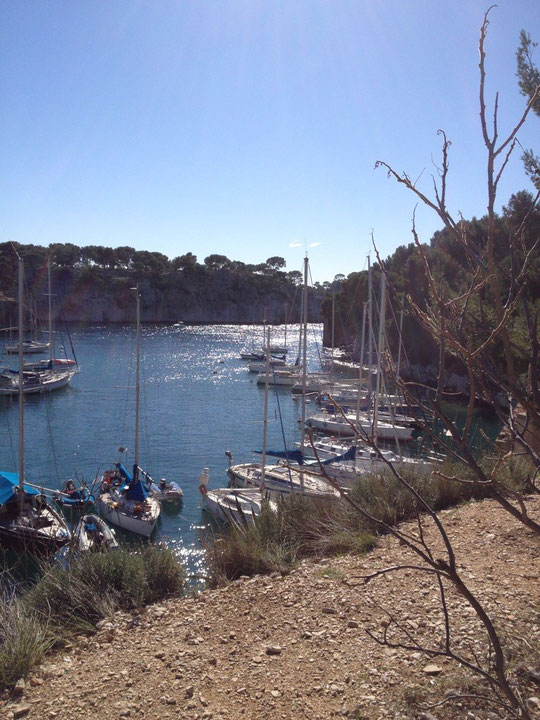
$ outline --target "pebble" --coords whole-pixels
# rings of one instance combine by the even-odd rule
[[[274,656],[281,655],[283,649],[279,646],[273,646],[271,645],[266,647],[266,654]]]
[[[428,675],[433,676],[439,675],[442,671],[441,667],[435,664],[428,664],[423,668],[423,672]]]
[[[13,719],[19,718],[25,716],[30,710],[30,705],[22,704],[18,705],[16,705],[12,707]]]

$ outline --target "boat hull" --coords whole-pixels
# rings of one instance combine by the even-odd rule
[[[238,525],[253,525],[256,517],[260,514],[264,498],[261,492],[255,488],[245,488],[239,489],[231,488],[227,489],[210,490],[205,493],[204,498],[205,508],[212,518],[219,522],[230,523]]]
[[[307,470],[303,474],[297,470],[278,465],[265,466],[265,473],[264,490],[272,497],[282,497],[294,492],[302,493],[311,497],[328,498],[332,499],[339,497],[339,493],[328,483],[323,479],[316,477]],[[236,487],[248,487],[259,488],[262,480],[261,468],[259,464],[249,463],[233,465],[227,469],[232,485]]]
[[[62,388],[69,384],[73,376],[74,372],[65,372],[55,375],[50,375],[44,378],[41,376],[37,382],[30,384],[27,383],[23,384],[23,394],[33,394],[50,392]],[[14,396],[19,394],[18,379],[14,379],[8,386],[0,386],[0,395],[9,396]]]
[[[15,519],[0,518],[0,545],[11,549],[29,552],[35,554],[45,554],[55,552],[69,541],[71,536],[64,521],[51,507],[41,510],[41,515],[47,521],[48,525],[40,528],[22,525]]]
[[[315,415],[306,421],[307,426],[333,435],[352,436],[356,435],[355,427],[359,427],[359,433],[366,433],[371,436],[371,424],[360,420],[358,425],[355,418],[347,422],[342,416],[329,416]],[[412,434],[412,428],[409,427],[395,426],[385,423],[379,423],[377,426],[377,436],[382,439],[406,441],[410,439]]]
[[[104,493],[97,498],[96,504],[101,514],[105,520],[123,529],[144,537],[150,537],[157,523],[160,513],[159,502],[150,496],[146,498],[151,510],[143,516],[138,516],[131,512],[129,506],[123,506],[121,501],[119,501],[113,496],[108,493]]]

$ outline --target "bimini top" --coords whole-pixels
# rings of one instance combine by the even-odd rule
[[[16,494],[16,490],[19,485],[19,477],[18,473],[0,471],[0,506],[6,503]],[[24,484],[24,490],[26,494],[33,495],[41,494],[39,490]]]

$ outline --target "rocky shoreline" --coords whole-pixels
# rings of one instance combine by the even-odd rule
[[[20,685],[15,696],[3,698],[0,715],[6,718],[81,720],[188,718],[194,720],[224,720],[228,718],[358,718],[435,719],[466,718],[482,720],[506,717],[499,709],[471,700],[425,709],[443,699],[448,691],[486,692],[477,680],[448,660],[379,646],[368,633],[380,634],[387,617],[384,607],[399,615],[417,641],[438,643],[443,625],[436,586],[430,576],[409,570],[365,584],[361,575],[409,559],[409,551],[388,536],[369,554],[360,558],[346,556],[318,563],[306,562],[288,576],[244,578],[223,588],[152,606],[142,613],[118,614],[101,624],[95,636],[80,638],[52,657]],[[491,501],[481,501],[440,513],[452,541],[464,576],[486,606],[512,654],[511,668],[525,681],[526,699],[533,717],[539,709],[538,668],[533,668],[540,638],[539,605],[540,554],[535,536]],[[455,626],[453,641],[461,653],[484,652],[475,615],[451,592],[448,599]],[[540,515],[540,499],[531,496],[526,502],[530,515]],[[413,533],[416,524],[408,523],[402,527]]]

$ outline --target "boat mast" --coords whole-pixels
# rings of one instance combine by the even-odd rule
[[[380,305],[379,320],[379,336],[377,352],[377,366],[376,387],[373,418],[373,430],[372,435],[375,445],[377,442],[377,431],[378,413],[379,397],[381,384],[380,380],[381,376],[381,366],[383,349],[384,337],[385,312],[386,300],[386,275],[382,271],[381,276]]]
[[[334,377],[334,349],[335,331],[334,333],[335,325],[335,292],[336,291],[332,290],[332,312],[331,335],[331,372],[330,379],[332,388],[333,387]]]
[[[135,289],[136,293],[136,384],[135,407],[135,448],[134,461],[133,477],[136,481],[138,476],[139,456],[139,416],[140,394],[140,356],[141,344],[140,321],[140,293],[139,295],[138,284]]]
[[[51,283],[51,259],[49,254],[48,261],[48,313],[49,335],[49,353],[50,367],[53,368],[53,359],[54,355],[53,338],[52,313],[52,306]]]
[[[18,390],[19,408],[19,493],[18,501],[19,505],[21,511],[24,498],[24,431],[23,416],[24,396],[23,392],[24,388],[24,363],[23,356],[24,312],[23,301],[24,267],[23,260],[19,255],[18,260],[18,323],[19,327],[18,336],[19,386]]]
[[[303,327],[304,307],[304,292],[302,292],[301,295],[300,319],[299,326],[299,338],[298,353],[296,363],[296,365],[299,365],[302,352]]]
[[[261,477],[260,490],[262,494],[264,492],[265,480],[266,451],[267,447],[267,436],[268,414],[269,379],[270,367],[270,326],[268,326],[265,331],[267,333],[266,350],[265,373],[264,409],[263,420],[263,435],[262,456]]]
[[[288,314],[288,305],[286,302],[284,306],[285,315],[285,319],[284,340],[284,347],[286,351],[287,349],[287,334]]]
[[[302,365],[302,402],[301,425],[301,451],[303,457],[305,448],[306,391],[307,369],[307,296],[308,270],[308,257],[306,253],[304,260],[304,276],[303,299],[303,319]],[[304,491],[304,473],[300,472],[302,493]]]
[[[367,401],[368,423],[371,417],[372,382],[372,363],[373,331],[373,318],[372,295],[373,291],[372,282],[372,271],[370,262],[370,258],[369,254],[367,259],[368,263],[368,374],[367,397]]]
[[[362,321],[361,342],[359,376],[359,381],[357,393],[356,422],[358,428],[360,416],[361,395],[363,379],[363,365],[365,342],[366,308],[367,303],[364,302],[363,306]]]
[[[400,380],[401,361],[402,341],[403,321],[404,313],[404,309],[403,298],[402,300],[400,314],[399,334],[398,351],[397,365],[396,372],[396,378],[399,383]]]

